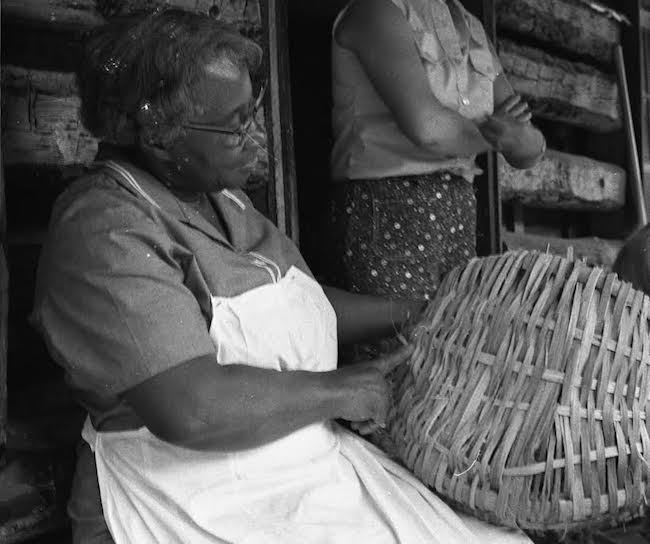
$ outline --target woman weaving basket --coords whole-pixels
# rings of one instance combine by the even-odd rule
[[[103,28],[90,37],[81,83],[83,104],[92,131],[121,145],[89,174],[74,184],[58,199],[40,262],[34,319],[88,414],[69,507],[75,542],[158,543],[416,543],[525,542],[523,535],[459,517],[410,474],[364,440],[342,429],[334,420],[343,418],[364,431],[384,422],[390,398],[384,375],[410,354],[406,349],[385,358],[337,369],[337,343],[386,333],[420,303],[386,300],[320,288],[294,245],[254,208],[242,190],[254,164],[257,145],[252,135],[257,101],[250,80],[262,54],[254,44],[207,17],[173,10]]]

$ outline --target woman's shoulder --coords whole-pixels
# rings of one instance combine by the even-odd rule
[[[334,38],[339,45],[346,48],[354,49],[357,40],[367,40],[368,36],[377,38],[382,37],[394,29],[396,24],[404,22],[406,13],[406,5],[403,0],[352,0],[346,7],[337,21],[334,31]]]
[[[132,226],[141,221],[148,221],[149,214],[144,203],[120,184],[106,169],[99,167],[89,171],[75,180],[63,191],[54,204],[50,220],[50,231],[73,228],[103,230],[118,224]]]

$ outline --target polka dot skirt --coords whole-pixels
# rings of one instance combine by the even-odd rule
[[[445,273],[475,256],[476,202],[472,186],[464,178],[444,172],[423,175],[352,181],[341,184],[335,191],[332,213],[334,235],[336,239],[339,267],[336,280],[337,284],[354,292],[422,299],[428,299],[432,297]]]

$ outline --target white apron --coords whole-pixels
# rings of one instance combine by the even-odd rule
[[[104,518],[116,544],[206,544],[227,543],[250,544],[283,544],[414,543],[469,544],[476,542],[531,542],[521,534],[460,517],[405,470],[370,444],[332,422],[313,424],[267,445],[234,453],[195,451],[162,442],[145,428],[121,432],[96,432],[87,418],[82,434],[95,453]],[[257,254],[254,264],[268,269],[273,282],[231,298],[213,297],[210,334],[215,344],[218,365],[238,363],[284,371],[298,370],[323,371],[335,369],[337,361],[336,317],[319,284],[294,266],[282,278],[273,262]]]

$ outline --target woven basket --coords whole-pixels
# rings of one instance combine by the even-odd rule
[[[612,520],[628,520],[643,514],[650,469],[650,440],[647,414],[650,407],[650,298],[608,272],[553,255],[529,252],[513,252],[502,255],[472,260],[467,266],[453,270],[446,278],[411,336],[416,348],[408,366],[396,385],[396,402],[389,416],[389,431],[399,457],[424,483],[462,509],[495,523],[532,530],[565,530]]]

